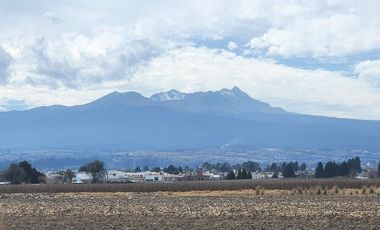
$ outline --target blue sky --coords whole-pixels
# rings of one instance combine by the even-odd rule
[[[2,17],[0,24],[0,110],[24,109],[43,105],[60,104],[70,105],[86,103],[110,92],[135,90],[147,96],[157,92],[175,89],[186,92],[231,88],[236,85],[255,98],[283,108],[291,112],[362,119],[380,119],[380,30],[379,1],[347,1],[340,0],[302,1],[293,0],[231,1],[128,1],[114,0],[106,1],[58,0],[46,1],[39,0],[29,1],[13,0],[0,2],[0,13]]]

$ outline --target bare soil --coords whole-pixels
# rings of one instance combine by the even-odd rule
[[[207,191],[183,192],[131,193],[65,193],[43,194],[0,194],[0,222],[0,228],[11,229],[380,229],[380,196],[376,194],[355,194],[355,191],[341,191],[337,194],[318,195],[308,194],[299,195],[290,191],[268,190],[262,195],[257,195],[256,190],[242,190],[240,191]]]

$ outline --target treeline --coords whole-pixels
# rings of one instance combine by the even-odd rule
[[[262,170],[259,163],[251,161],[246,161],[248,162],[244,162],[241,164],[230,165],[229,163],[221,163],[219,162],[215,164],[212,164],[208,162],[206,162],[202,164],[202,168],[208,170],[212,172],[217,172],[226,173],[230,172],[234,170],[237,171],[245,169],[247,171],[254,172],[258,171],[262,171]]]
[[[241,179],[252,179],[252,175],[251,171],[249,171],[244,168],[245,169],[239,169],[237,173],[237,175],[235,175],[234,171],[231,170],[227,175],[226,179],[228,180]]]
[[[46,182],[46,175],[34,168],[29,162],[25,161],[23,161],[16,164],[17,163],[10,164],[3,174],[4,179],[9,182],[13,184],[20,184],[24,183],[29,184],[35,184],[42,183]]]
[[[361,163],[359,156],[354,158],[347,160],[349,161],[344,161],[340,163],[335,163],[337,162],[331,161],[327,162],[324,166],[322,162],[319,162],[316,168],[315,175],[316,178],[322,178],[343,177],[354,176],[362,172]],[[379,168],[380,170],[380,162],[379,164]],[[378,170],[378,172],[379,176],[380,174]]]
[[[190,168],[186,167],[185,168],[184,170],[181,166],[177,167],[173,165],[169,165],[169,166],[162,169],[160,167],[156,166],[157,167],[150,168],[146,166],[141,169],[140,167],[136,167],[134,171],[135,172],[150,171],[155,172],[159,172],[163,171],[170,174],[174,174],[177,175],[184,172],[186,170]]]
[[[267,166],[265,169],[267,171],[279,173],[279,172],[283,172],[288,164],[290,164],[292,169],[294,172],[299,171],[305,171],[307,168],[307,166],[305,162],[303,162],[300,166],[298,161],[292,161],[288,163],[287,162],[277,163],[273,163]]]

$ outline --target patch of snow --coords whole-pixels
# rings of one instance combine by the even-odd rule
[[[226,96],[235,96],[235,94],[229,90],[227,89],[222,89],[220,92],[221,95]]]
[[[186,96],[186,94],[176,90],[169,90],[171,91],[159,93],[152,95],[150,99],[157,102],[169,101],[178,100],[183,100]]]

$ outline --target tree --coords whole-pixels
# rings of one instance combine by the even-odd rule
[[[179,172],[178,168],[173,165],[169,165],[168,167],[163,169],[163,171],[169,174],[175,174],[175,175],[179,174]]]
[[[143,171],[149,171],[149,167],[148,166],[144,166],[143,169]]]
[[[30,163],[26,161],[23,161],[19,163],[19,167],[21,167],[25,172],[26,173],[24,181],[26,183],[36,184],[38,183],[45,182],[45,180],[46,176],[41,172],[40,172],[30,164]]]
[[[354,168],[357,173],[362,173],[361,162],[361,161],[359,157],[355,157],[354,162]]]
[[[244,168],[241,173],[241,179],[248,179],[248,177],[247,170]]]
[[[142,171],[140,167],[138,166],[137,166],[134,171],[135,172],[141,172]]]
[[[155,172],[160,172],[161,171],[160,167],[154,167],[152,171]]]
[[[202,168],[207,170],[211,170],[212,169],[212,165],[208,162],[204,162],[202,165]]]
[[[307,166],[305,162],[303,162],[299,168],[300,171],[305,171],[307,168]]]
[[[236,179],[243,179],[242,176],[242,172],[239,168],[238,173],[236,177]]]
[[[325,178],[329,178],[336,177],[337,176],[338,168],[338,164],[336,162],[330,161],[331,162],[327,162],[325,166],[324,172],[324,176]]]
[[[252,172],[261,171],[261,169],[259,163],[251,161],[246,161],[248,162],[245,162],[240,166],[244,169],[248,170]]]
[[[22,168],[17,164],[11,164],[5,172],[5,174],[4,176],[7,181],[13,184],[20,184],[24,182],[25,182],[26,174],[25,170]]]
[[[274,172],[273,176],[272,174],[272,178],[278,178],[278,176],[277,172]]]
[[[236,179],[235,174],[232,170],[231,170],[227,175],[226,179],[228,180],[232,180]]]
[[[66,183],[70,183],[71,185],[72,181],[72,180],[75,176],[75,174],[72,170],[68,169],[65,171],[65,176],[66,180],[65,181]]]
[[[231,170],[231,165],[227,163],[217,163],[216,168],[218,171],[223,172],[227,172]]]
[[[294,161],[296,162],[290,162],[291,166],[292,164],[293,171],[299,171],[299,166],[298,161]]]
[[[355,175],[362,172],[361,163],[361,161],[359,157],[354,157],[356,158],[349,159],[347,163],[348,163],[348,166],[351,174]]]
[[[316,169],[315,174],[315,178],[323,178],[324,176],[324,170],[322,162],[319,162]]]
[[[290,164],[286,164],[284,169],[283,172],[283,176],[286,178],[290,178],[295,177],[294,168],[293,169],[293,164],[289,163]]]
[[[57,173],[58,175],[58,180],[62,182],[63,183],[67,183],[71,184],[72,182],[73,177],[74,179],[75,174],[72,170],[68,169],[65,171],[61,171]]]
[[[287,164],[285,163],[287,162],[283,162],[281,166],[281,171],[283,172],[284,171]]]
[[[380,177],[380,162],[378,163],[377,172],[377,176]]]
[[[347,162],[343,161],[345,162],[343,162],[340,164],[339,165],[337,171],[337,176],[343,176],[341,177],[349,176],[350,172],[350,170]]]
[[[280,171],[279,167],[280,168],[277,163],[272,163],[266,167],[267,172],[268,171],[274,172],[278,172]]]
[[[247,178],[245,179],[252,179],[252,173],[253,172],[249,171],[247,173]]]
[[[104,164],[103,162],[98,160],[94,160],[93,162],[90,162],[80,167],[79,171],[83,172],[90,173],[92,178],[92,183],[97,183],[102,182],[106,175],[106,169],[104,168]]]

